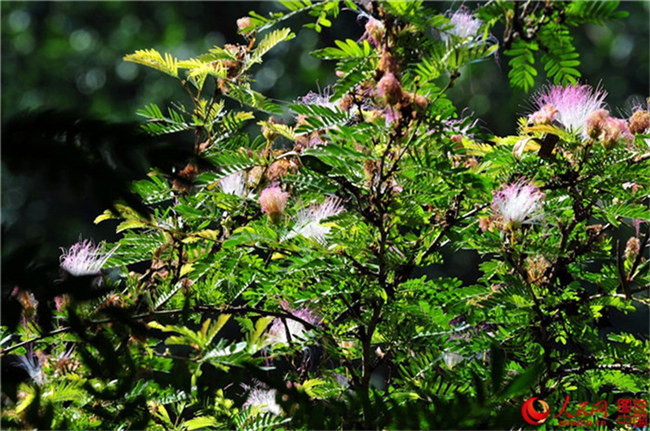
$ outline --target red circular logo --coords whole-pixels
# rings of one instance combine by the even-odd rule
[[[532,425],[541,425],[546,420],[550,413],[550,409],[548,404],[544,401],[540,400],[536,397],[532,397],[525,401],[522,407],[521,411],[523,419],[528,423]],[[535,409],[534,402],[537,400],[542,407],[542,411],[540,412]]]

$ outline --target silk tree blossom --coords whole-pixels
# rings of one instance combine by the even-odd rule
[[[568,131],[576,133],[580,131],[586,138],[585,123],[588,117],[595,111],[604,108],[604,100],[607,94],[605,91],[598,88],[595,89],[588,85],[568,85],[564,87],[560,85],[546,86],[536,97],[534,101],[537,111],[529,116],[529,120],[535,120],[541,118],[547,118],[549,113],[556,113],[551,117]]]
[[[476,37],[482,24],[482,21],[474,16],[467,7],[461,7],[450,16],[450,23],[451,27],[442,31],[440,35],[444,42],[448,42],[454,38],[465,39]]]
[[[545,196],[538,188],[531,184],[520,181],[509,185],[493,195],[492,207],[495,214],[501,217],[504,225],[514,228],[526,223],[531,223],[539,217],[536,214],[542,207],[543,200]]]
[[[102,268],[115,251],[117,250],[118,246],[107,252],[104,251],[104,245],[102,244],[95,246],[90,240],[82,240],[72,246],[67,250],[62,248],[62,254],[60,257],[60,267],[70,274],[76,277],[94,275],[99,275]]]
[[[330,226],[320,224],[323,220],[337,215],[345,210],[339,198],[335,197],[327,197],[322,204],[313,205],[298,212],[294,229],[286,238],[291,238],[300,235],[306,238],[312,239],[324,246],[328,242],[326,238],[331,229]]]
[[[264,413],[268,412],[279,416],[282,412],[280,405],[277,403],[276,398],[277,391],[274,389],[268,389],[258,385],[251,390],[247,399],[243,406],[246,407],[250,406],[255,409],[257,413]]]
[[[365,25],[365,32],[361,39],[366,39],[376,47],[374,48],[378,48],[385,34],[385,29],[384,24],[380,21],[367,14],[363,13],[362,12],[362,16],[366,17],[367,21]]]
[[[25,355],[21,355],[17,356],[18,366],[26,371],[31,379],[39,386],[43,384],[45,380],[45,377],[38,357],[32,352],[30,347]]]
[[[452,135],[452,139],[455,136],[460,136],[462,143],[462,138],[474,139],[474,133],[469,132],[479,124],[479,119],[474,117],[474,113],[465,108],[461,113],[459,118],[449,119],[443,122],[444,131]],[[437,132],[432,129],[427,132],[428,136]]]
[[[304,96],[299,98],[296,102],[297,103],[305,105],[315,105],[332,109],[336,109],[336,104],[329,99],[331,99],[331,95],[329,87],[326,87],[322,92],[322,94],[310,91]]]
[[[289,197],[289,193],[282,190],[279,186],[273,184],[270,186],[263,190],[260,194],[259,201],[262,211],[267,214],[273,223],[276,224],[280,221],[286,207],[287,201]]]
[[[289,318],[275,318],[272,323],[268,333],[268,341],[274,345],[280,343],[287,344],[305,339],[312,333],[304,324],[296,320]],[[282,307],[290,314],[305,321],[310,324],[316,325],[321,321],[314,312],[305,307],[298,309],[292,309],[287,307],[286,302],[283,302]]]
[[[220,180],[218,184],[220,189],[223,193],[235,195],[241,197],[246,197],[246,180],[243,172],[239,171],[228,175]]]

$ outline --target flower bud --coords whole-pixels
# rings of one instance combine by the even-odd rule
[[[397,64],[388,48],[384,47],[378,63],[377,68],[380,72],[389,73],[394,73],[398,71]]]
[[[455,148],[458,149],[462,148],[463,138],[464,137],[460,134],[454,134],[450,136],[450,139],[455,145],[456,143]]]
[[[630,260],[634,258],[639,254],[640,250],[640,243],[638,238],[634,237],[630,237],[626,244],[625,253],[625,255],[626,259]]]
[[[604,135],[601,143],[605,149],[612,149],[620,142],[628,142],[633,138],[631,134],[626,121],[625,120],[612,117],[608,117],[605,122]]]
[[[289,193],[283,191],[278,185],[272,185],[261,192],[259,199],[262,211],[268,215],[273,224],[277,224],[281,219],[283,215],[289,195]]]
[[[252,21],[251,21],[250,17],[241,17],[243,18],[239,18],[236,22],[238,30],[241,33],[245,31],[246,29],[252,25]]]
[[[266,126],[262,126],[261,131],[262,131],[262,135],[268,140],[266,141],[272,142],[276,139],[278,138],[278,134],[272,129]]]
[[[527,273],[529,282],[535,284],[540,284],[546,281],[546,276],[545,278],[546,271],[550,268],[551,264],[543,255],[538,255],[532,258],[529,257],[526,261],[527,265]]]
[[[303,134],[296,136],[294,143],[294,151],[301,152],[305,149],[310,147],[309,146],[310,139],[307,134]]]
[[[629,129],[632,134],[644,134],[650,132],[650,113],[646,110],[637,110],[632,115],[629,120]]]
[[[494,221],[495,221],[493,216],[484,216],[478,218],[479,222],[479,227],[482,232],[488,231],[492,231],[494,225]]]
[[[377,84],[377,92],[380,97],[384,98],[386,103],[392,105],[398,102],[401,98],[402,94],[402,90],[401,86],[399,82],[393,73],[386,73]]]
[[[198,167],[190,162],[184,167],[172,181],[172,185],[174,189],[182,193],[189,193],[193,185],[195,179],[198,173]]]
[[[263,167],[258,165],[259,166],[255,166],[248,171],[247,180],[247,185],[250,187],[257,187],[261,180],[263,175],[264,169]]]
[[[552,103],[548,103],[540,108],[540,109],[529,116],[528,120],[529,124],[538,125],[551,125],[559,112]]]
[[[420,95],[416,95],[414,99],[414,103],[418,108],[423,110],[427,108],[428,104],[428,102],[426,98],[424,96]]]
[[[293,173],[295,170],[291,163],[287,158],[283,158],[275,161],[267,168],[266,175],[267,179],[271,182],[278,180],[286,175],[291,170]]]
[[[338,103],[338,106],[342,111],[347,112],[352,106],[354,102],[354,100],[352,96],[348,94],[347,94],[342,97]]]
[[[376,47],[378,47],[385,33],[385,29],[382,22],[371,17],[370,17],[367,22],[365,26],[366,34],[369,41]]]
[[[593,139],[600,139],[601,135],[604,131],[606,122],[609,116],[609,112],[604,109],[598,109],[591,113],[587,118],[584,125],[587,135]]]

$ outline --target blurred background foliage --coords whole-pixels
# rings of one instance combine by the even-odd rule
[[[160,73],[122,60],[123,56],[138,49],[153,48],[184,59],[205,52],[214,45],[245,42],[236,32],[235,20],[252,10],[265,14],[282,6],[272,2],[3,2],[1,10],[2,31],[2,114],[3,130],[7,121],[21,112],[50,108],[70,110],[99,119],[115,122],[140,121],[134,111],[151,102],[165,107],[172,101],[188,102],[186,93],[172,80]],[[65,183],[53,183],[36,168],[11,170],[2,162],[2,201],[3,253],[27,242],[40,242],[42,258],[55,258],[59,252],[58,248],[73,243],[80,235],[97,240],[114,238],[113,226],[107,223],[96,227],[91,221],[104,209],[90,187],[72,187]],[[629,17],[603,26],[588,25],[574,32],[576,47],[581,54],[583,82],[602,85],[609,92],[608,103],[627,117],[635,104],[644,103],[649,92],[648,85],[650,2],[623,2],[620,7],[630,12]],[[312,50],[332,45],[334,39],[359,39],[364,32],[363,24],[354,13],[344,10],[332,28],[324,29],[320,35],[302,27],[304,17],[297,17],[288,23],[299,37],[272,50],[264,64],[255,69],[256,89],[279,101],[292,101],[308,92],[321,90],[334,80],[333,62],[324,62],[308,55]],[[506,59],[501,55],[491,60],[473,65],[464,71],[450,94],[461,115],[476,114],[489,132],[504,136],[514,131],[517,117],[528,112],[528,96],[508,86]],[[459,253],[448,263],[460,273],[474,266]],[[442,11],[461,6],[459,2],[431,2],[430,7]],[[25,157],[40,157],[25,147]],[[3,141],[3,154],[10,143]],[[476,3],[464,2],[471,9]]]

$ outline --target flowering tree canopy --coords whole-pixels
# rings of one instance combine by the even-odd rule
[[[95,219],[95,223],[117,222],[118,242],[97,246],[85,239],[63,251],[58,274],[16,282],[6,300],[16,317],[2,328],[2,363],[27,373],[3,393],[3,424],[14,428],[115,429],[501,429],[526,427],[521,404],[534,396],[560,407],[566,396],[610,402],[601,416],[609,428],[616,426],[616,395],[643,398],[648,390],[648,328],[630,325],[637,313],[647,312],[649,273],[650,118],[646,100],[630,111],[607,105],[607,90],[580,80],[579,57],[572,44],[571,27],[623,18],[614,2],[488,2],[475,9],[435,10],[438,4],[414,1],[326,1],[281,2],[289,10],[264,16],[254,12],[236,22],[242,40],[182,59],[144,47],[123,60],[155,69],[186,90],[188,98],[163,109],[152,103],[139,112],[149,140],[179,134],[193,146],[172,170],[157,166],[131,184],[130,200],[119,200]],[[307,27],[318,33],[342,12],[359,16],[359,40],[340,40],[311,54],[336,63],[335,85],[282,103],[254,90],[252,72],[270,50],[295,36],[286,19],[301,13],[313,18]],[[447,97],[468,64],[509,57],[508,79],[513,88],[530,91],[539,72],[550,82],[521,103],[533,107],[513,120],[513,135],[497,137]],[[461,251],[475,256],[477,277],[433,276],[425,269],[446,264]]]

